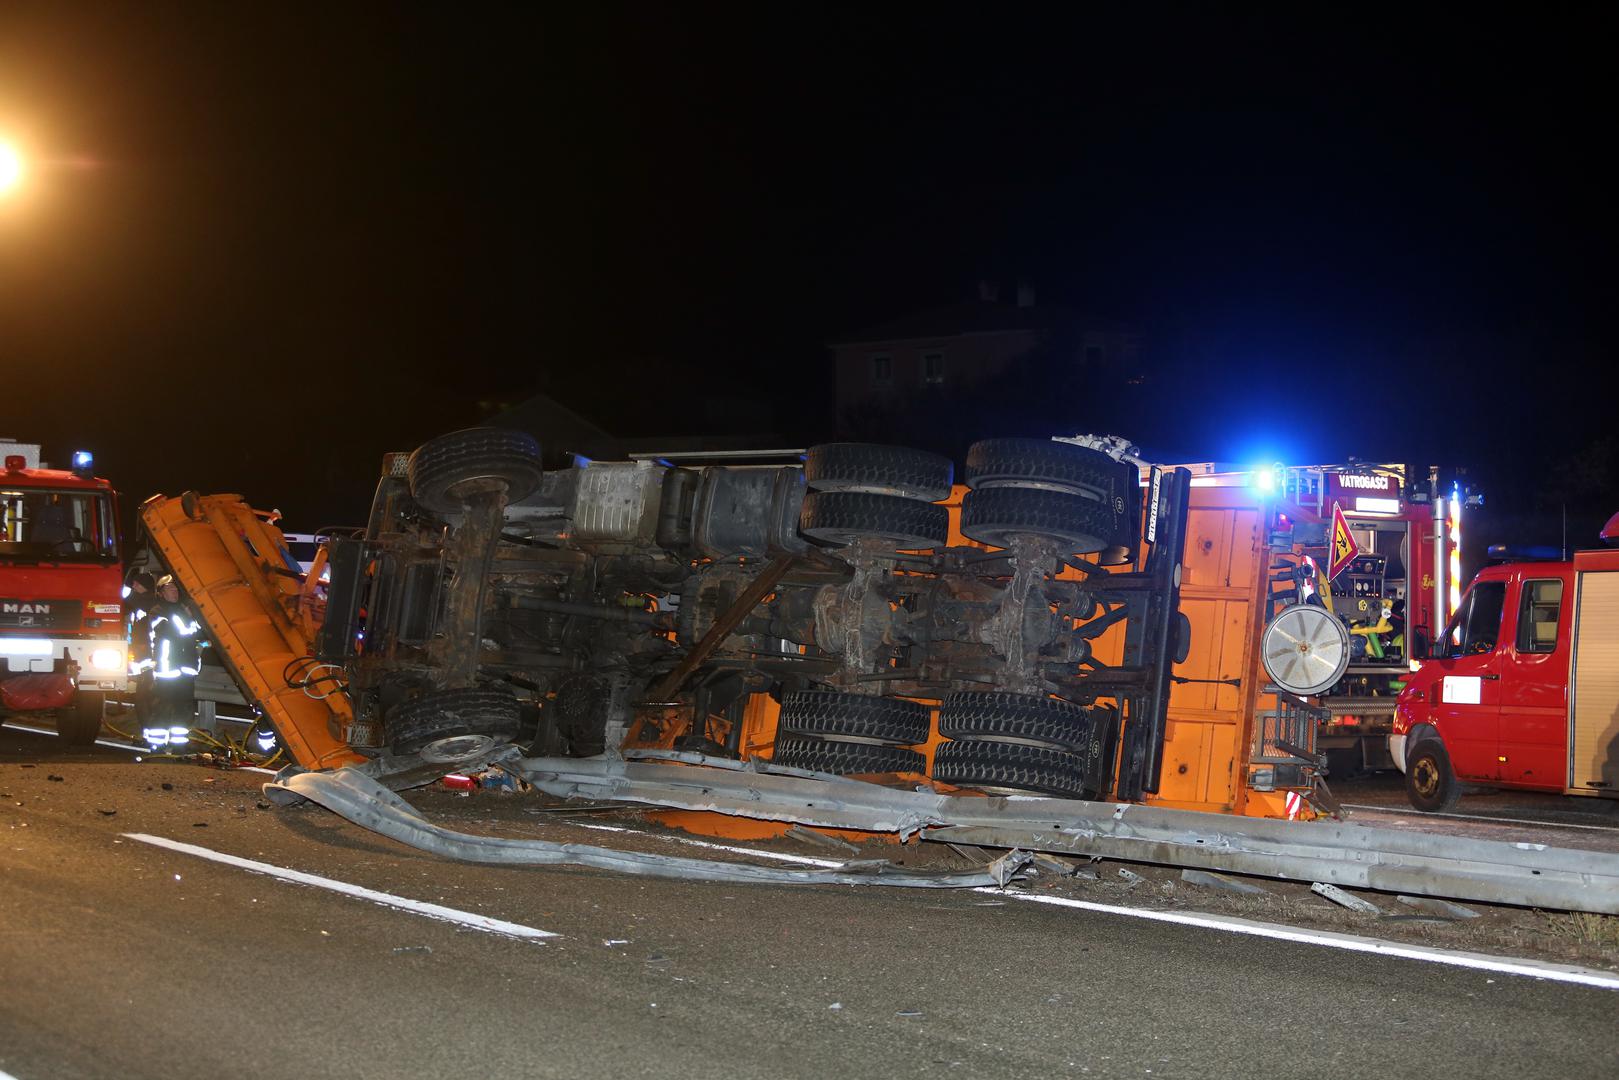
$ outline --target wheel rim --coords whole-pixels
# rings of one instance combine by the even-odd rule
[[[435,764],[453,764],[467,761],[487,752],[495,746],[495,741],[491,736],[480,734],[463,734],[434,740],[418,751],[422,760]]]
[[[1413,787],[1420,796],[1427,797],[1433,797],[1437,791],[1439,784],[1439,775],[1437,767],[1431,758],[1423,757],[1413,763],[1412,772]]]

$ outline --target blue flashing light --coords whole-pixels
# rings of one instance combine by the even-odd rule
[[[1264,497],[1279,495],[1283,489],[1284,467],[1279,463],[1272,465],[1255,466],[1251,471],[1250,486]]]
[[[592,463],[591,458],[582,454],[572,453],[573,465],[576,468],[584,468],[588,466]]]
[[[87,471],[93,467],[93,454],[87,450],[75,450],[72,456],[72,466],[75,471]]]

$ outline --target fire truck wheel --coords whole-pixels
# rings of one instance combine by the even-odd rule
[[[970,739],[1080,751],[1088,750],[1098,736],[1098,725],[1093,722],[1092,710],[1060,699],[1004,691],[967,691],[951,693],[945,698],[939,712],[939,734],[952,739]]]
[[[93,744],[101,732],[106,695],[96,692],[78,691],[71,709],[59,711],[57,720],[59,736],[71,745],[84,746]]]
[[[926,742],[930,732],[930,711],[927,706],[905,699],[880,697],[835,691],[807,690],[784,695],[777,730],[784,735],[810,735],[828,740],[870,744],[915,745]]]
[[[948,498],[952,487],[954,467],[950,460],[939,455],[909,448],[867,443],[828,443],[811,447],[806,454],[804,474],[809,489],[821,491],[862,492],[935,502]]]
[[[1042,747],[974,740],[942,742],[935,753],[932,777],[937,781],[999,793],[1023,794],[1032,793],[1071,798],[1090,798],[1097,792],[1087,784],[1085,762],[1078,754]]]
[[[890,550],[917,550],[944,546],[948,539],[948,512],[945,507],[896,496],[850,491],[811,492],[805,497],[798,527],[803,535],[826,545],[845,546],[861,540],[877,541]]]
[[[504,484],[509,502],[520,501],[538,488],[541,478],[540,448],[534,437],[520,431],[483,427],[450,432],[423,443],[409,458],[407,470],[411,495],[422,506],[438,514],[459,513],[465,504],[465,497],[481,481]]]
[[[1130,500],[1139,501],[1139,474],[1136,466],[1115,460],[1101,451],[1051,440],[1020,438],[980,440],[969,448],[964,476],[965,485],[974,489],[1010,486],[1065,491],[1107,503],[1120,503],[1114,508],[1123,514]]]
[[[1409,752],[1406,770],[1406,787],[1409,800],[1416,809],[1427,812],[1443,812],[1453,809],[1461,795],[1461,787],[1455,775],[1443,744],[1437,740],[1422,741]]]
[[[898,747],[854,742],[841,742],[801,737],[777,738],[771,762],[778,765],[837,775],[847,775],[904,772],[922,773],[926,767],[923,755],[915,751]]]
[[[428,751],[433,745],[469,736],[484,736],[494,740],[510,740],[518,733],[520,715],[517,700],[506,690],[487,688],[462,688],[425,692],[398,705],[387,716],[387,730],[391,748],[397,755]]]
[[[1023,536],[1053,540],[1067,553],[1089,554],[1124,546],[1129,542],[1120,516],[1110,507],[1092,499],[1066,492],[1008,487],[973,490],[964,497],[960,530],[972,540],[998,547],[1010,547],[1014,537]]]

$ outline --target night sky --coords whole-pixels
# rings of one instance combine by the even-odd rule
[[[1509,517],[1571,504],[1580,521],[1619,503],[1611,398],[1590,391],[1613,368],[1612,10],[1504,19],[1342,9],[1295,18],[1270,9],[1164,5],[1018,18],[993,8],[619,7],[195,5],[7,5],[0,13],[0,137],[20,141],[34,161],[26,188],[0,205],[0,433],[43,442],[56,459],[84,444],[127,495],[235,490],[307,527],[361,520],[380,456],[542,391],[619,434],[693,433],[705,398],[760,398],[731,428],[809,441],[832,434],[826,341],[849,329],[970,296],[979,278],[1032,282],[1040,299],[1136,326],[1152,341],[1159,366],[1145,403],[1122,404],[1143,444],[1193,458],[1426,460],[1466,466]]]

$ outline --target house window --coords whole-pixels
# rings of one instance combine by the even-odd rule
[[[1563,587],[1563,582],[1558,579],[1525,580],[1522,587],[1522,597],[1518,621],[1517,650],[1521,653],[1551,653],[1556,651],[1558,626]]]
[[[934,352],[922,354],[922,374],[924,382],[930,384],[941,384],[944,380],[944,358],[942,353]]]
[[[875,384],[889,384],[892,380],[892,365],[891,356],[884,354],[877,354],[870,357],[871,381]]]

